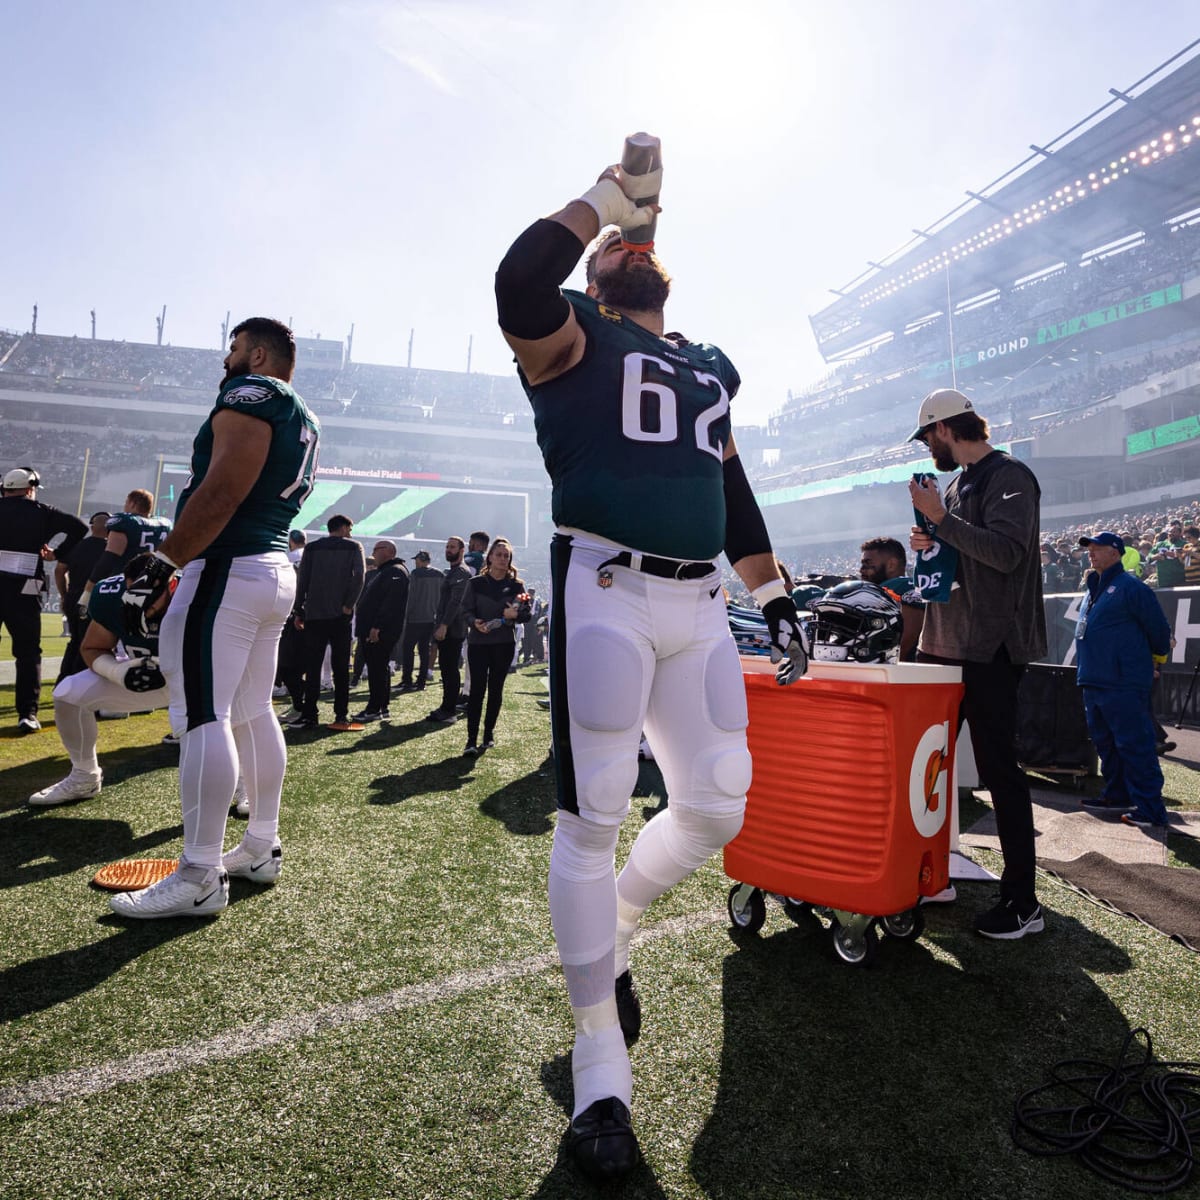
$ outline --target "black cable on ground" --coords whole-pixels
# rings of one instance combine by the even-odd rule
[[[1196,1162],[1194,1146],[1200,1143],[1200,1064],[1184,1062],[1152,1062],[1151,1037],[1145,1028],[1134,1029],[1125,1037],[1114,1065],[1092,1060],[1062,1060],[1050,1069],[1050,1081],[1023,1093],[1016,1101],[1010,1130],[1016,1146],[1038,1156],[1076,1155],[1092,1172],[1133,1191],[1160,1194],[1176,1190],[1188,1182]],[[1145,1050],[1138,1054],[1134,1041],[1143,1037]]]

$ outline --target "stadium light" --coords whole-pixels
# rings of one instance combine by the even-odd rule
[[[864,308],[925,278],[934,270],[947,267],[951,261],[958,261],[1049,214],[1055,213],[1129,174],[1132,168],[1147,167],[1200,139],[1200,113],[1179,126],[1179,139],[1169,130],[1103,166],[1086,173],[1086,184],[1083,178],[1060,185],[1054,191],[967,237],[955,245],[933,253],[931,257],[907,269],[886,283],[881,282],[861,295],[859,305]],[[871,263],[876,269],[883,270],[883,265]],[[977,201],[983,197],[968,192]]]

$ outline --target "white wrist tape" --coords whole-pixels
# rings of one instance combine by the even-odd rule
[[[781,580],[775,579],[761,585],[753,590],[751,594],[762,610],[770,601],[780,598],[786,598],[789,594]]]
[[[612,178],[604,177],[580,196],[580,200],[588,204],[596,211],[601,229],[613,225],[629,227],[638,212],[635,206],[616,181]]]
[[[180,570],[179,565],[174,562],[159,550],[156,549],[153,553],[153,557],[157,558],[168,564],[174,570]]]
[[[112,653],[102,653],[94,659],[91,668],[94,673],[119,686],[124,686],[124,675],[130,664],[130,660],[118,661]]]

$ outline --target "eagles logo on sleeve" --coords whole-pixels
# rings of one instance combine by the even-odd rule
[[[227,405],[252,405],[261,403],[275,395],[274,391],[270,388],[258,385],[248,384],[242,384],[232,389],[220,397],[220,403]]]

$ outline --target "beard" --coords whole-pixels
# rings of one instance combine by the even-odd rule
[[[239,359],[230,361],[221,382],[222,386],[232,378],[250,373],[249,355],[244,355]]]
[[[934,463],[938,470],[943,473],[949,473],[957,470],[957,464],[947,443],[931,433],[928,442],[928,447]]]
[[[596,274],[594,281],[600,302],[616,309],[639,312],[662,311],[670,292],[670,278],[655,256],[642,259],[629,255],[614,266]]]

